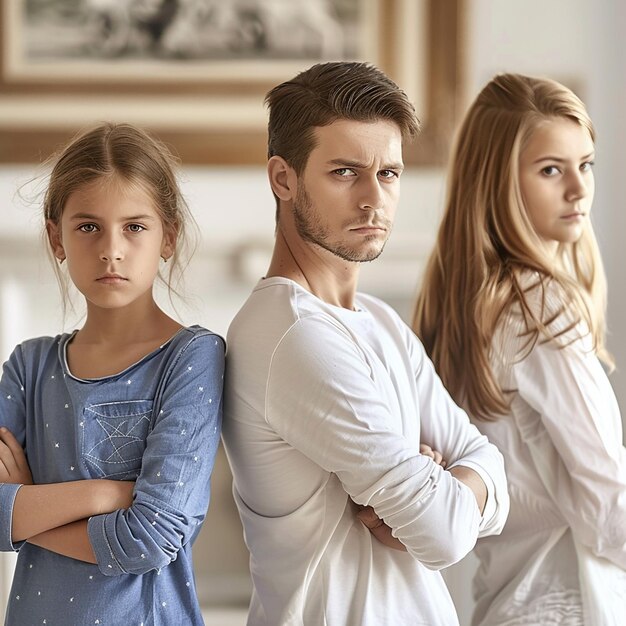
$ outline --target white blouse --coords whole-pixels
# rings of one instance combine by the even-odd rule
[[[606,374],[593,351],[591,336],[581,324],[566,332],[556,342],[540,339],[529,353],[519,332],[525,327],[519,312],[511,314],[501,325],[493,343],[492,367],[503,389],[513,390],[510,413],[493,421],[474,421],[478,427],[500,449],[505,458],[511,504],[509,517],[502,535],[481,539],[475,551],[481,563],[474,581],[474,593],[477,603],[472,625],[547,625],[624,626],[626,622],[626,451],[622,442],[622,423],[616,399]],[[551,332],[566,331],[568,317],[564,313],[551,320],[563,304],[555,287],[547,287],[543,302],[539,286],[527,292],[530,306],[541,310]]]

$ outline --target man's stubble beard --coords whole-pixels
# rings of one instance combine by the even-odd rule
[[[330,240],[330,233],[324,228],[319,216],[315,212],[311,199],[304,186],[299,186],[293,207],[294,219],[296,230],[302,239],[321,247],[345,261],[362,263],[373,261],[381,255],[388,238],[383,242],[379,249],[360,252],[340,242],[334,243]],[[374,235],[364,238],[365,243],[379,238]],[[390,234],[391,222],[385,219],[385,226]]]

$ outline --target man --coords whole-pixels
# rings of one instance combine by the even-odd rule
[[[270,109],[268,178],[277,202],[276,240],[270,267],[229,328],[224,440],[234,477],[234,491],[250,552],[253,589],[249,618],[250,625],[358,626],[447,625],[458,623],[451,600],[438,570],[460,560],[473,546],[478,536],[501,532],[509,507],[502,458],[447,395],[419,341],[397,315],[380,300],[356,292],[360,263],[377,259],[390,233],[399,195],[399,180],[403,170],[402,142],[418,132],[418,120],[404,93],[380,71],[368,64],[343,62],[317,65],[273,89],[265,99]],[[448,464],[445,471],[435,453],[420,454],[420,442],[441,453]]]

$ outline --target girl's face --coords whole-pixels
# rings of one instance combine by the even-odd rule
[[[594,178],[592,170],[594,155],[594,145],[587,129],[573,120],[565,118],[554,118],[543,122],[536,128],[520,155],[519,172],[521,194],[530,220],[538,236],[555,252],[559,243],[576,242],[582,234],[584,225],[589,216],[594,194]]]
[[[174,250],[174,239],[172,234],[164,231],[162,221],[151,197],[140,187],[116,178],[92,181],[71,194],[67,200],[59,225],[47,222],[48,233],[55,256],[60,259],[66,259],[69,273],[73,283],[86,299],[89,306],[110,309],[125,307],[140,300],[152,301],[152,287],[158,272],[160,257],[170,257]]]

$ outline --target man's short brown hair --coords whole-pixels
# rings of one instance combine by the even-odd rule
[[[310,153],[315,146],[314,128],[328,125],[340,119],[369,122],[387,120],[398,124],[403,140],[412,138],[419,132],[419,121],[416,116],[414,107],[400,88],[380,70],[371,64],[356,62],[331,62],[315,65],[290,80],[276,86],[266,95],[265,102],[269,109],[268,138],[268,158],[279,155],[299,174],[304,170]]]

